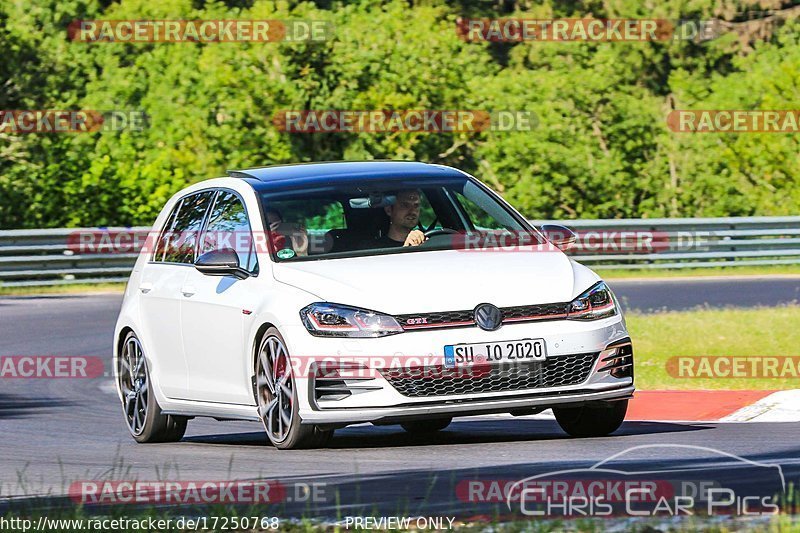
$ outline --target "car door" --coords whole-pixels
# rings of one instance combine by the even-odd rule
[[[152,257],[143,268],[139,285],[142,319],[145,335],[154,353],[151,359],[151,369],[166,396],[172,398],[185,398],[187,387],[187,367],[184,353],[180,318],[181,290],[187,275],[192,269],[194,243],[212,199],[212,192],[189,195],[179,201],[168,218],[158,240]]]
[[[251,374],[248,365],[245,326],[248,302],[255,302],[254,278],[241,279],[231,276],[210,276],[193,269],[187,274],[182,291],[181,316],[184,350],[188,367],[188,392],[191,399],[218,403],[253,404],[254,400],[249,379]],[[257,274],[258,266],[248,214],[242,199],[237,193],[224,189],[217,191],[198,250],[198,256],[215,249],[232,248],[237,252],[240,266],[253,274]]]

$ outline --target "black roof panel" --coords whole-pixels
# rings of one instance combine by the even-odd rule
[[[386,179],[416,177],[442,178],[447,177],[466,177],[459,171],[452,168],[418,162],[402,161],[367,161],[357,162],[344,161],[340,162],[309,163],[271,166],[239,170],[229,170],[228,174],[234,177],[255,179],[262,183],[256,188],[263,190],[304,187],[340,181],[344,182],[357,178]]]

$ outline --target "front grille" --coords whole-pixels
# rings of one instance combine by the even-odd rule
[[[395,318],[402,327],[406,330],[433,328],[474,326],[474,310],[464,310],[460,311],[452,311],[421,313],[396,315]],[[508,323],[547,320],[566,318],[569,303],[548,303],[500,308],[502,315],[502,323]]]
[[[384,369],[380,372],[399,393],[409,397],[445,396],[493,392],[517,391],[575,385],[580,384],[587,380],[599,352],[553,356],[542,362],[519,364],[488,365],[454,369],[448,369],[440,365],[409,369]]]
[[[528,321],[563,318],[567,317],[568,303],[551,303],[549,304],[542,304],[501,308],[504,322],[521,321]]]

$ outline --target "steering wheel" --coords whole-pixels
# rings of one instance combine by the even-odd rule
[[[438,235],[451,234],[455,234],[459,233],[458,231],[450,228],[437,228],[435,229],[429,230],[424,233],[425,237],[428,238]]]

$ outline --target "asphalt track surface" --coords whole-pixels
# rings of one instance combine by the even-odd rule
[[[508,512],[503,503],[464,501],[464,484],[476,480],[512,480],[572,468],[585,468],[614,454],[639,446],[660,445],[631,451],[616,461],[627,471],[671,471],[667,474],[651,474],[659,479],[712,479],[720,483],[734,480],[745,493],[775,493],[775,469],[743,462],[739,459],[676,445],[708,447],[755,462],[780,466],[786,483],[800,479],[800,443],[796,423],[729,424],[705,423],[628,422],[610,438],[569,439],[552,420],[533,417],[514,418],[507,416],[456,419],[445,431],[429,437],[409,436],[398,426],[354,426],[338,431],[329,449],[281,452],[269,446],[259,424],[193,419],[182,443],[138,445],[128,435],[109,377],[93,379],[0,379],[0,509],[23,504],[25,496],[62,496],[76,480],[278,480],[286,487],[286,499],[267,510],[283,517],[373,514],[438,515],[465,517]],[[0,355],[88,355],[111,359],[111,335],[121,299],[119,295],[0,298]],[[648,310],[737,305],[778,305],[800,299],[799,279],[771,279],[767,280],[620,282],[610,284],[626,307]],[[302,502],[306,493],[298,483],[320,483],[317,503]],[[701,473],[675,473],[686,468],[699,468]]]

